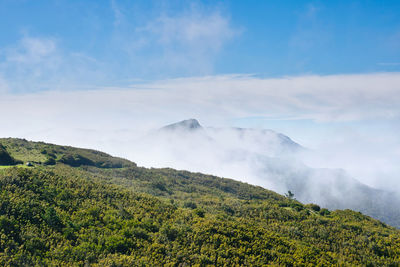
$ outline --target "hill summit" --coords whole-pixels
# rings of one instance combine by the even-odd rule
[[[202,127],[199,122],[195,119],[188,119],[179,122],[168,125],[160,129],[165,130],[197,130],[202,128]]]

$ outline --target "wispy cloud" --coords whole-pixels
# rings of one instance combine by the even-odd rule
[[[309,50],[326,43],[332,39],[329,27],[326,25],[324,25],[320,18],[320,12],[322,8],[320,6],[313,4],[308,4],[302,12],[298,14],[298,18],[296,30],[291,37],[289,41],[289,47],[295,50],[296,53],[300,53]]]
[[[163,9],[157,10],[147,16],[143,16],[136,20],[127,17],[136,17],[138,10],[133,8],[127,9],[125,5],[114,0],[109,3],[114,14],[112,34],[109,39],[105,40],[107,49],[102,55],[91,56],[88,52],[71,49],[61,37],[24,35],[18,40],[4,47],[0,47],[0,72],[11,91],[16,92],[28,92],[44,90],[74,89],[91,84],[118,84],[122,81],[138,78],[162,78],[209,74],[213,73],[214,66],[220,52],[225,46],[229,42],[241,32],[233,26],[228,15],[216,7],[207,8],[201,5],[189,5],[172,13]]]
[[[220,14],[218,11],[214,11],[210,14],[203,13],[197,10],[191,10],[191,11],[176,17],[173,17],[164,15],[159,17],[154,21],[150,22],[143,30],[155,35],[156,38],[159,43],[169,46],[179,44],[186,46],[202,48],[202,49],[214,51],[220,49],[224,42],[230,39],[235,35],[235,31],[231,27],[228,19]]]
[[[382,62],[378,63],[378,65],[383,66],[400,66],[400,62]]]
[[[82,53],[65,51],[62,47],[57,39],[49,37],[40,37],[24,36],[19,41],[4,48],[0,49],[0,77],[2,77],[3,88],[6,84],[9,92],[19,93],[40,91],[45,90],[74,89],[78,89],[88,83],[95,84],[96,79],[99,81],[105,81],[100,78],[107,76],[107,72],[102,68],[101,64],[97,60]]]
[[[61,60],[60,56],[57,51],[56,40],[49,38],[35,38],[24,36],[17,44],[11,45],[1,50],[3,61],[0,61],[0,72],[5,79],[6,77],[9,86],[17,91],[21,90],[22,87],[31,86],[36,86],[34,81],[40,80],[45,84],[50,76],[56,72],[60,66]]]
[[[123,13],[115,0],[111,0],[111,7],[114,13],[114,26],[118,26],[119,25],[123,22],[124,18],[124,17]]]
[[[56,43],[54,39],[44,38],[40,38],[24,37],[20,42],[17,47],[8,48],[6,51],[5,58],[6,62],[14,62],[26,64],[33,64],[42,63],[48,58],[54,55],[56,51]]]
[[[229,16],[216,7],[209,9],[199,4],[190,6],[172,14],[167,11],[162,9],[154,15],[140,21],[135,25],[130,21],[123,19],[123,12],[120,8],[113,5],[114,12],[116,17],[115,21],[118,26],[115,31],[116,39],[121,47],[123,47],[132,61],[139,60],[141,64],[140,71],[146,70],[157,73],[172,74],[181,73],[179,75],[208,74],[212,72],[217,55],[225,45],[235,37],[240,34],[241,29],[233,26]],[[142,60],[144,54],[145,60]],[[129,14],[129,10],[125,12]]]

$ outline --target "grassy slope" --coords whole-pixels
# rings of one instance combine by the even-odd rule
[[[6,138],[0,138],[0,142],[7,150],[10,155],[16,159],[25,162],[31,162],[41,164],[46,163],[49,159],[53,159],[58,162],[60,161],[67,164],[76,165],[82,165],[73,157],[79,156],[81,162],[86,163],[85,165],[90,165],[107,168],[108,167],[128,167],[136,164],[124,159],[113,157],[105,153],[96,150],[76,148],[67,146],[62,146],[44,143],[42,142],[30,142],[24,139]],[[67,161],[70,156],[73,160]]]
[[[222,178],[170,169],[144,169],[124,161],[127,167],[119,168],[100,168],[93,166],[84,166],[76,168],[63,164],[52,166],[38,166],[29,169],[15,168],[0,169],[0,265],[68,264],[131,265],[188,264],[213,265],[236,264],[257,266],[269,263],[288,265],[321,264],[394,265],[400,261],[400,235],[399,231],[371,218],[350,210],[329,212],[318,211],[318,207],[299,203],[262,188]],[[5,145],[16,159],[24,160],[12,149],[27,150],[31,161],[39,162],[42,146],[58,151],[59,147],[40,143],[22,143],[25,147],[21,149],[21,140],[9,139]],[[99,154],[68,147],[67,153],[82,153],[94,162]],[[109,156],[101,154],[102,163]],[[110,163],[118,160],[109,158]]]

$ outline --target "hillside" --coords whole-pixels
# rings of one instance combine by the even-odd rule
[[[60,146],[17,139],[0,139],[7,152],[17,160],[33,162],[35,166],[30,168],[10,167],[0,169],[0,265],[29,266],[39,265],[148,266],[234,265],[261,266],[266,264],[291,266],[304,265],[345,265],[396,266],[400,260],[400,231],[360,213],[349,210],[329,211],[313,204],[303,205],[291,197],[285,197],[263,188],[223,178],[171,169],[150,169],[138,167],[133,163],[97,151]],[[54,159],[52,165],[48,162],[50,158]],[[63,160],[71,157],[76,160]]]
[[[28,162],[46,165],[53,165],[57,162],[72,166],[73,167],[78,167],[82,165],[89,166],[95,166],[101,168],[119,168],[131,166],[135,164],[127,160],[119,158],[113,157],[105,153],[96,150],[75,148],[67,146],[63,146],[48,144],[41,142],[29,142],[24,139],[4,138],[0,138],[0,143],[6,148],[8,153],[13,157],[23,162]]]
[[[13,158],[7,151],[5,147],[0,144],[0,165],[7,166],[11,165],[15,165],[19,163],[21,163]]]

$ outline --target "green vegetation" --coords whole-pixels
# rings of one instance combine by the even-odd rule
[[[71,148],[63,149],[59,146],[23,141],[16,139],[0,139],[11,155],[19,160],[37,162],[33,168],[0,168],[0,265],[7,266],[63,265],[78,266],[159,266],[163,265],[174,266],[241,265],[250,266],[277,265],[291,266],[316,265],[333,265],[397,266],[400,261],[400,231],[371,218],[350,210],[338,211],[329,211],[314,204],[302,205],[291,196],[285,197],[263,188],[212,176],[169,169],[151,169],[141,168],[126,160],[118,159],[96,151]],[[47,157],[42,157],[42,148],[55,155],[56,164],[45,165]],[[62,163],[66,155],[76,155],[81,164]],[[14,151],[18,150],[29,153],[26,157]],[[18,144],[26,147],[17,147],[12,144]]]
[[[6,166],[15,165],[21,163],[20,161],[16,160],[9,154],[4,146],[0,143],[0,165]]]
[[[7,150],[10,155],[11,156],[17,159],[21,162],[31,162],[36,164],[53,165],[59,162],[75,167],[83,165],[94,166],[101,168],[119,168],[131,166],[135,164],[127,160],[119,158],[112,157],[105,153],[94,150],[75,148],[67,146],[61,146],[43,143],[44,142],[29,142],[24,139],[4,138],[0,138],[0,142]],[[0,164],[4,166],[8,164]]]

